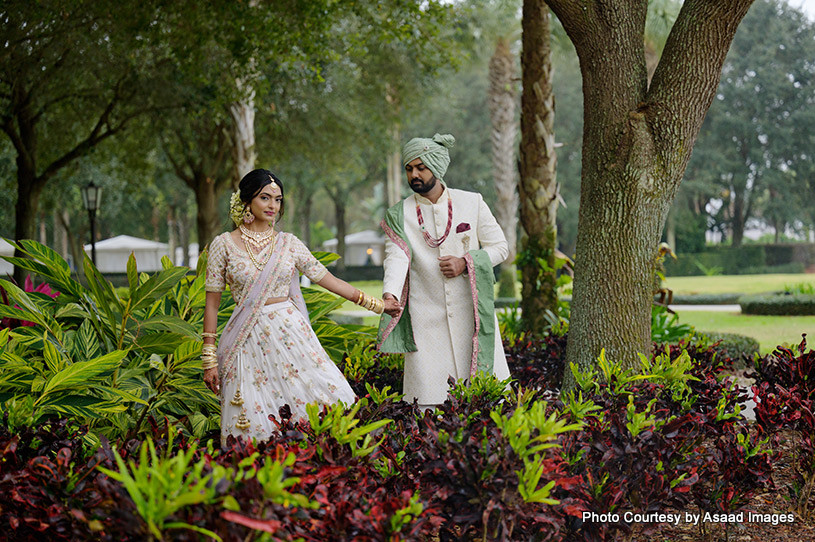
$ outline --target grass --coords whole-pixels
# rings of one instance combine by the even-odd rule
[[[780,316],[746,315],[735,313],[678,310],[679,322],[692,325],[700,332],[711,331],[733,333],[749,336],[759,341],[761,354],[771,353],[778,345],[787,344],[792,344],[796,345],[800,343],[802,333],[807,333],[811,345],[815,334],[815,316]]]
[[[801,333],[807,333],[811,340],[815,345],[815,316],[765,316],[730,313],[680,310],[680,322],[692,325],[698,330],[736,333],[752,337],[759,341],[762,354],[770,353],[777,346],[784,343],[797,345],[801,339]],[[669,277],[666,284],[677,294],[703,293],[707,294],[722,293],[741,293],[750,294],[784,290],[784,286],[802,283],[815,284],[815,274],[778,274],[774,275],[749,275]],[[339,310],[345,312],[358,312],[366,325],[378,325],[379,318],[351,302],[347,300]],[[382,293],[382,281],[353,281],[352,285],[370,295],[380,297]]]
[[[763,274],[761,275],[737,275],[703,276],[668,277],[665,282],[666,286],[674,291],[674,295],[701,294],[716,294],[733,293],[756,294],[784,290],[784,286],[804,283],[815,285],[815,274]]]

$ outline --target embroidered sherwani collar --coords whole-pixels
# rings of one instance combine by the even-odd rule
[[[444,181],[438,181],[444,188],[444,190],[439,198],[435,203],[435,205],[441,204],[446,204],[449,197],[449,189]],[[418,203],[425,205],[434,205],[432,201],[425,197],[420,194],[414,193],[415,199]]]

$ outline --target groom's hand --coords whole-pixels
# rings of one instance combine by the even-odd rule
[[[464,258],[452,256],[443,256],[438,258],[440,269],[443,275],[448,278],[452,278],[461,275],[466,267],[466,262]]]
[[[384,308],[383,312],[391,316],[391,317],[395,317],[403,310],[399,303],[393,295],[389,293],[385,293],[383,296]]]

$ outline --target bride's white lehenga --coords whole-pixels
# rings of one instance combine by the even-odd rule
[[[209,247],[206,286],[207,291],[222,292],[227,282],[237,304],[251,307],[242,332],[231,330],[238,336],[233,345],[219,345],[219,365],[222,442],[229,435],[267,439],[275,427],[269,416],[278,416],[280,406],[289,405],[295,418],[306,416],[305,404],[315,402],[322,405],[342,401],[347,404],[355,401],[355,395],[341,372],[321,346],[298,299],[266,305],[261,301],[273,297],[299,296],[299,289],[291,295],[291,289],[300,271],[315,283],[321,280],[328,271],[293,234],[279,233],[275,247],[268,246],[264,250],[274,250],[276,255],[267,265],[273,266],[262,285],[262,299],[251,298],[258,292],[259,284],[253,289],[253,283],[264,275],[253,264],[245,250],[238,247],[228,232],[215,238]],[[220,341],[229,337],[231,319]]]

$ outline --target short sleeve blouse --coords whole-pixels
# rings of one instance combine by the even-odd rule
[[[208,292],[222,292],[228,283],[235,301],[240,303],[251,286],[251,281],[259,271],[252,262],[247,252],[236,244],[230,233],[226,232],[216,237],[209,246],[205,287]],[[328,271],[296,236],[288,233],[280,232],[276,244],[280,242],[276,272],[269,280],[273,281],[270,297],[287,297],[293,274],[298,271],[304,274],[313,282],[319,282]],[[267,250],[273,250],[270,244],[257,257],[264,258]]]

